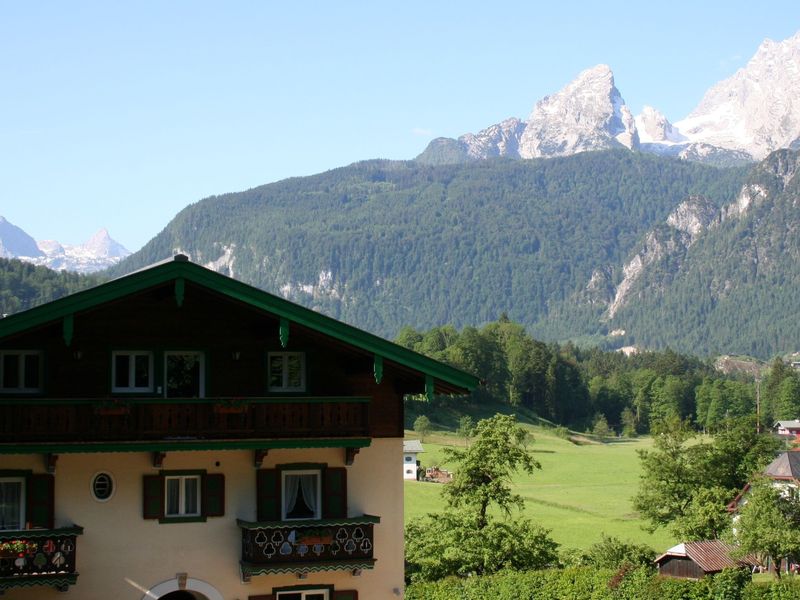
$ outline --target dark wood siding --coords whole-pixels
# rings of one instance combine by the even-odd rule
[[[290,325],[288,346],[281,348],[278,317],[187,282],[182,307],[176,304],[173,285],[162,285],[74,316],[74,331],[70,347],[65,344],[61,321],[7,338],[0,345],[7,349],[41,349],[44,354],[43,396],[54,398],[118,398],[126,395],[111,392],[113,350],[154,351],[154,391],[143,396],[159,396],[155,387],[163,385],[163,352],[171,350],[201,351],[205,353],[205,397],[243,398],[271,396],[267,382],[267,353],[283,351],[306,353],[306,391],[301,396],[370,397],[369,420],[370,434],[374,437],[403,437],[403,394],[424,392],[424,377],[385,361],[381,385],[374,381],[372,355],[294,323]]]
[[[673,557],[666,557],[660,562],[659,573],[662,575],[683,578],[699,579],[703,578],[706,574],[700,567],[689,558]]]

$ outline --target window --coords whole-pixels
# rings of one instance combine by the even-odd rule
[[[91,484],[91,489],[94,499],[100,502],[106,502],[113,496],[115,489],[113,478],[110,473],[100,472],[93,477]]]
[[[200,475],[192,475],[190,476],[165,476],[165,517],[175,517],[200,516]]]
[[[24,529],[25,519],[25,477],[10,477],[8,478],[0,478],[0,530],[17,530]]]
[[[305,391],[306,387],[305,376],[305,354],[298,352],[281,352],[279,353],[268,353],[268,360],[269,391],[294,392],[300,392]]]
[[[42,367],[41,352],[35,351],[2,351],[0,355],[0,391],[7,392],[14,392],[33,393],[41,391]]]
[[[330,467],[323,463],[291,463],[256,471],[256,503],[257,521],[279,521],[297,519],[338,519],[347,517],[347,469],[343,467]],[[303,479],[304,474],[310,476]],[[287,489],[290,485],[293,489]]]
[[[319,519],[321,513],[320,470],[294,470],[282,472],[282,520]]]
[[[225,483],[224,474],[220,473],[209,474],[201,470],[194,471],[163,471],[155,475],[145,475],[143,479],[143,519],[157,519],[162,523],[177,523],[191,521],[205,521],[207,517],[224,516],[225,492]]]
[[[205,388],[204,356],[202,352],[187,351],[171,351],[165,353],[165,398],[204,398]]]
[[[328,590],[321,590],[316,590],[288,591],[282,592],[278,592],[276,596],[276,600],[329,600],[329,595]]]
[[[409,462],[409,463],[413,461],[413,457],[409,455],[406,455],[405,458],[405,462]]]
[[[153,392],[153,354],[149,352],[116,351],[112,353],[112,392]]]

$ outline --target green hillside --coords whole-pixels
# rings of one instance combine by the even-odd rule
[[[97,284],[103,281],[103,277],[95,275],[88,276],[62,271],[54,271],[43,266],[39,266],[13,259],[0,259],[0,314],[8,314],[15,313]]]
[[[764,358],[797,350],[800,343],[800,321],[797,317],[800,306],[797,291],[800,285],[800,154],[789,151],[778,151],[754,168],[745,182],[753,201],[743,214],[730,216],[704,234],[688,251],[681,267],[676,270],[670,263],[671,258],[668,254],[640,281],[635,300],[622,310],[610,325],[625,328],[629,333],[628,342],[653,347],[670,346],[701,355],[744,354]]]
[[[553,322],[552,309],[585,287],[594,269],[621,264],[646,232],[689,194],[703,194],[718,206],[733,199],[746,173],[740,169],[722,169],[625,151],[607,151],[555,159],[523,161],[500,160],[458,165],[427,165],[414,162],[368,161],[308,177],[289,179],[243,192],[208,198],[184,209],[143,249],[112,269],[112,276],[128,272],[181,251],[238,278],[390,338],[406,323],[423,329],[443,323],[482,324],[504,313],[528,326]],[[604,333],[598,319],[603,307],[588,305],[572,312],[547,329],[550,339]]]

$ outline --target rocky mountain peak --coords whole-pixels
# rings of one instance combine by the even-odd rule
[[[780,43],[765,39],[747,65],[728,78],[710,88],[696,108],[684,119],[674,125],[692,142],[703,142],[714,146],[746,152],[759,161],[775,149],[788,147],[800,137],[800,32]]]
[[[536,103],[520,140],[519,151],[521,158],[528,158],[570,155],[579,152],[617,147],[635,148],[640,143],[633,117],[616,87],[611,69],[606,65],[598,65],[580,73],[574,80],[557,93],[547,96]]]
[[[669,121],[663,113],[650,106],[644,106],[642,112],[634,118],[636,127],[641,143],[678,143],[686,140],[680,133]]]
[[[98,257],[121,258],[130,254],[130,252],[120,244],[111,238],[107,229],[102,228],[93,235],[87,242],[82,245],[83,249],[89,254]]]

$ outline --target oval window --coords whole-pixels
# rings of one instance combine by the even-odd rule
[[[104,472],[100,472],[93,477],[91,487],[93,497],[98,501],[103,502],[107,501],[113,496],[114,490],[114,481],[112,476],[108,473]]]

